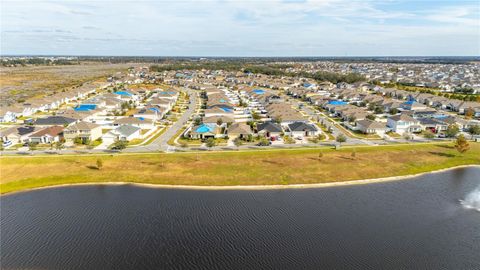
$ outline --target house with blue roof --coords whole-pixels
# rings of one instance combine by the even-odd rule
[[[409,100],[405,101],[407,102],[402,103],[401,108],[405,110],[413,110],[411,111],[418,110],[423,110],[428,108],[426,105],[418,102],[413,99]]]
[[[214,138],[223,137],[226,135],[221,133],[221,129],[217,124],[213,123],[204,123],[200,125],[194,126],[187,132],[192,139],[202,139]]]
[[[121,91],[117,91],[113,93],[117,96],[115,97],[118,98],[122,100],[123,101],[131,101],[136,103],[140,98],[139,96],[129,91],[123,90]]]

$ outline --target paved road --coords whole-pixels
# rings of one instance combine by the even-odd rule
[[[169,146],[167,142],[184,126],[192,114],[195,112],[197,103],[197,93],[193,90],[185,88],[184,89],[189,95],[190,99],[190,103],[187,109],[180,118],[161,135],[148,145],[144,145],[133,147],[126,148],[121,152],[144,152],[167,151]],[[78,154],[101,153],[110,153],[117,152],[112,150],[104,149],[94,149],[76,150],[67,148],[60,151],[52,150],[20,151],[2,151],[1,154],[35,155],[54,154]]]
[[[326,115],[313,109],[305,103],[300,101],[294,100],[292,104],[298,108],[301,103],[303,105],[301,109],[304,113],[306,113],[312,120],[317,121],[324,124],[326,128],[332,130],[332,134],[335,138],[342,133],[347,139],[346,144],[360,144],[375,145],[375,143],[371,141],[355,138],[352,137],[348,134],[344,132],[335,125],[329,121]]]
[[[184,87],[185,92],[189,94],[190,99],[190,103],[187,109],[180,118],[161,135],[148,145],[144,145],[125,149],[123,152],[143,152],[166,151],[169,149],[168,141],[177,134],[180,129],[185,126],[185,125],[189,119],[194,113],[196,109],[197,101],[197,93],[193,90]]]

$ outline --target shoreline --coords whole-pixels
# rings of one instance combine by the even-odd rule
[[[302,184],[272,185],[256,185],[214,186],[210,185],[206,186],[188,185],[178,185],[156,184],[133,182],[118,182],[114,181],[110,182],[91,182],[77,183],[63,184],[39,187],[5,193],[0,195],[0,197],[38,190],[45,189],[50,189],[73,186],[111,185],[132,185],[141,187],[167,189],[205,190],[263,190],[286,189],[324,188],[342,186],[348,186],[368,184],[381,183],[412,179],[423,175],[439,173],[462,168],[476,167],[480,168],[480,165],[476,164],[472,164],[468,165],[461,165],[442,169],[407,175],[394,176],[378,178],[363,179],[342,181],[338,181],[322,183]]]

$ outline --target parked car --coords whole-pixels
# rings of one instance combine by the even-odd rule
[[[8,140],[2,143],[3,148],[4,147],[7,147],[12,145],[13,144],[12,141]]]

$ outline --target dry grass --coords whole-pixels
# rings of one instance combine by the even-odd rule
[[[318,183],[405,175],[441,169],[465,164],[480,164],[480,144],[472,143],[472,149],[464,155],[457,154],[452,147],[445,144],[373,147],[356,147],[356,158],[351,158],[352,149],[343,149],[339,151],[328,149],[321,150],[309,149],[231,152],[161,154],[149,154],[89,156],[17,157],[4,157],[0,159],[2,172],[0,184],[1,193],[36,187],[69,183],[121,181],[160,184],[193,185],[257,185],[280,184]],[[94,168],[98,158],[102,159],[104,166],[100,171]],[[323,152],[323,157],[318,159],[319,151]]]
[[[73,87],[78,86],[86,82],[96,83],[100,82],[104,83],[107,76],[120,71],[124,71],[133,64],[117,64],[95,63],[85,62],[79,65],[51,66],[36,66],[14,67],[0,67],[0,99],[3,105],[16,103],[19,100],[25,100],[33,98],[38,98],[64,90],[68,91]]]

